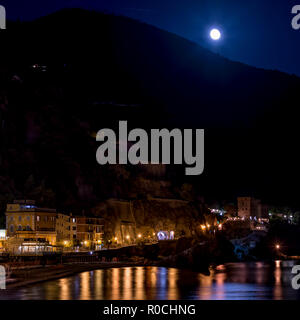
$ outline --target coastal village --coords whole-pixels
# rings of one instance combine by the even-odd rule
[[[241,222],[252,231],[266,233],[269,223],[270,214],[267,206],[261,203],[261,201],[251,197],[238,197],[237,202],[237,212],[232,207],[230,211],[217,208],[209,208],[209,213],[199,220],[197,225],[189,226],[187,217],[181,213],[190,209],[188,201],[179,200],[157,199],[148,200],[159,210],[158,206],[167,207],[175,217],[177,212],[181,212],[180,217],[183,221],[179,222],[175,219],[168,224],[161,219],[157,219],[156,225],[147,224],[147,213],[143,212],[144,219],[138,216],[141,211],[138,202],[112,199],[106,201],[96,212],[88,215],[84,214],[80,216],[60,213],[53,209],[37,206],[34,200],[16,200],[6,205],[6,229],[0,230],[0,254],[9,254],[13,256],[40,255],[45,253],[86,252],[90,254],[97,251],[136,245],[146,243],[150,244],[160,241],[168,241],[175,240],[181,237],[193,237],[197,231],[204,234],[214,235],[222,230],[228,224],[237,224]],[[249,246],[255,247],[255,241],[250,241]],[[281,216],[292,221],[292,216],[285,216]],[[106,219],[105,212],[110,218]]]

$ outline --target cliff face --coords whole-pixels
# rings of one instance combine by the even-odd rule
[[[200,231],[200,223],[205,219],[198,207],[190,202],[182,200],[172,199],[152,199],[148,199],[125,201],[114,199],[107,200],[96,207],[92,210],[94,214],[104,218],[106,226],[106,236],[112,239],[116,237],[119,242],[125,242],[130,240],[125,237],[129,236],[131,240],[135,239],[138,233],[142,234],[143,239],[148,238],[156,239],[156,235],[158,231],[174,231],[176,236],[191,236]]]
[[[111,199],[102,203],[93,209],[92,211],[94,215],[103,217],[105,221],[105,240],[112,240],[116,243],[131,243],[136,237],[135,220],[131,208],[131,203],[128,201],[124,201],[116,199]]]
[[[145,200],[136,200],[132,202],[132,206],[137,228],[141,228],[144,226],[148,226],[152,228],[157,232],[161,230],[174,231],[176,236],[183,235],[190,236],[196,232],[197,227],[200,223],[201,216],[198,210],[190,203],[188,201],[172,199],[147,199]]]

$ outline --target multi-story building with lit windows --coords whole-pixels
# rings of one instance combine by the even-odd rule
[[[34,201],[28,200],[19,200],[21,201],[16,201],[12,204],[8,204],[6,210],[6,225],[7,235],[9,238],[13,237],[21,239],[28,239],[44,241],[49,243],[51,245],[55,245],[57,233],[56,232],[56,210],[52,209],[44,208],[40,208],[36,206]]]
[[[56,221],[57,243],[67,245],[67,246],[72,245],[73,241],[76,240],[77,230],[76,218],[71,215],[67,215],[59,213],[58,212],[56,219]]]
[[[102,243],[104,231],[104,221],[102,218],[94,217],[78,216],[76,217],[77,229],[77,238],[83,246],[89,248],[100,249]]]
[[[33,200],[19,200],[7,205],[6,212],[6,227],[9,251],[17,253],[48,251],[56,251],[58,246],[72,248],[79,243],[84,247],[88,248],[101,249],[104,229],[103,219],[92,217],[77,217],[60,213],[57,213],[55,209],[42,208],[37,206]]]

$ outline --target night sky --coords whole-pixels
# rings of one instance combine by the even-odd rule
[[[228,0],[224,1],[216,0],[186,0],[182,1],[166,0],[47,0],[2,0],[1,4],[6,7],[8,18],[13,19],[18,18],[22,20],[32,19],[66,7],[78,7],[125,15],[148,23],[190,39],[232,60],[246,63],[253,66],[279,70],[300,76],[300,31],[293,30],[291,26],[291,20],[293,16],[291,12],[292,7],[300,2],[296,0]],[[218,27],[222,32],[222,40],[214,43],[208,36],[211,27]]]

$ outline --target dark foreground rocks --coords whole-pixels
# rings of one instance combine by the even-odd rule
[[[137,261],[142,258],[144,262],[144,265],[155,265],[178,268],[185,268],[200,272],[207,273],[210,265],[223,263],[229,261],[233,261],[236,259],[234,255],[234,246],[229,241],[224,238],[218,237],[213,237],[215,238],[199,240],[191,238],[182,238],[172,241],[161,241],[155,244],[126,247],[118,249],[99,252],[99,258],[111,261],[115,260],[122,261]]]

